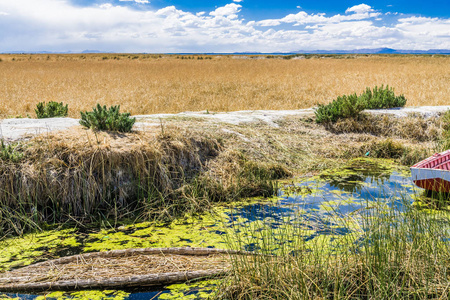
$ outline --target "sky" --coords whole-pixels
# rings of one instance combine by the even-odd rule
[[[387,48],[407,50],[450,49],[450,0],[350,0],[287,0],[271,1],[247,0],[17,0],[0,0],[0,52],[22,51],[27,52],[42,51],[59,52],[93,50],[106,52],[151,53],[172,53],[293,52],[315,50],[341,50]]]

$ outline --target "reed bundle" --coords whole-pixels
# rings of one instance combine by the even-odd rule
[[[70,290],[92,288],[123,288],[170,284],[206,277],[225,275],[231,264],[228,255],[247,254],[239,251],[204,248],[144,248],[142,249],[135,249],[117,250],[76,255],[38,263],[8,272],[0,274],[0,291]]]

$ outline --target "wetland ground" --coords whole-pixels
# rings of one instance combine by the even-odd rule
[[[15,149],[23,156],[17,162],[2,158],[3,182],[20,182],[22,193],[26,189],[28,197],[37,199],[45,192],[54,192],[53,206],[61,199],[74,202],[82,194],[64,193],[64,185],[50,186],[55,177],[70,182],[76,175],[72,171],[88,166],[94,170],[91,177],[77,177],[111,183],[111,175],[100,175],[99,169],[111,172],[114,168],[140,162],[138,153],[147,153],[147,161],[155,162],[156,153],[167,153],[170,159],[158,160],[156,170],[171,180],[159,182],[162,191],[185,200],[180,209],[172,209],[181,203],[173,202],[168,206],[155,205],[144,215],[125,206],[109,215],[104,213],[112,208],[107,206],[92,211],[98,222],[82,214],[53,214],[49,207],[47,215],[29,215],[35,223],[12,222],[2,238],[1,267],[3,271],[39,261],[75,253],[127,248],[192,246],[229,248],[276,253],[288,253],[288,257],[297,257],[298,249],[314,254],[319,246],[323,258],[330,254],[329,247],[339,248],[360,240],[358,236],[365,232],[357,221],[359,212],[369,207],[395,207],[392,217],[401,212],[398,204],[413,202],[415,193],[408,178],[408,164],[426,157],[438,150],[442,126],[440,117],[414,114],[402,118],[382,115],[365,115],[358,123],[362,126],[376,123],[395,130],[375,130],[370,127],[351,132],[346,122],[327,128],[314,122],[312,114],[296,114],[274,119],[237,124],[184,115],[166,118],[155,126],[143,126],[142,130],[120,135],[74,128],[68,131],[47,133],[17,144]],[[237,262],[229,282],[221,280],[171,286],[157,291],[85,291],[66,294],[55,292],[32,296],[10,294],[6,296],[28,299],[126,299],[191,299],[208,297],[218,289],[227,293],[215,296],[224,299],[270,299],[277,296],[277,290],[292,279],[283,277],[274,286],[264,280],[276,275],[261,267],[269,265],[296,266],[302,261]],[[122,176],[110,193],[118,192],[111,199],[127,202],[132,191],[126,178],[127,170],[121,169]],[[432,285],[433,293],[445,295],[445,273],[440,272],[439,284]],[[202,186],[196,180],[201,173],[216,184]],[[253,282],[248,266],[256,270],[262,281]],[[303,289],[315,298],[320,298],[320,289]],[[47,191],[32,184],[33,180],[46,182]],[[102,164],[74,164],[92,158]],[[87,194],[105,190],[87,185]],[[223,191],[235,193],[236,197],[220,198]],[[348,285],[339,291],[345,300],[346,291],[354,292]],[[19,179],[12,180],[7,170],[22,170],[13,174]],[[242,196],[262,195],[262,197],[242,201]],[[323,277],[304,286],[327,282]],[[297,240],[284,243],[286,236],[295,236]],[[252,184],[261,179],[271,186]],[[340,274],[345,277],[353,272],[364,272],[359,269]],[[92,209],[85,200],[82,211]],[[68,222],[60,222],[69,215],[73,218]],[[201,189],[189,189],[195,182]],[[383,189],[391,191],[380,198]],[[351,277],[356,283],[363,277]],[[334,286],[323,284],[326,291]],[[3,201],[14,201],[3,195]],[[183,166],[170,171],[171,166]],[[242,176],[238,186],[235,179]],[[311,264],[311,256],[304,263]],[[10,237],[19,232],[21,237]],[[280,247],[280,242],[291,246]],[[213,185],[217,190],[210,194]],[[381,287],[389,281],[386,277]],[[245,293],[251,289],[255,294]]]
[[[449,56],[346,55],[328,56],[309,55],[296,57],[266,56],[151,55],[143,54],[36,55],[0,55],[0,135],[0,272],[55,258],[78,253],[145,247],[172,247],[187,246],[229,248],[258,252],[257,259],[234,259],[227,278],[180,284],[152,289],[60,292],[50,291],[39,294],[1,294],[0,299],[199,299],[211,297],[218,299],[412,299],[449,298],[449,285],[448,202],[426,198],[410,184],[408,167],[449,145],[449,117],[443,118],[441,113],[449,107],[427,108],[425,113],[411,107],[400,110],[369,112],[331,124],[317,125],[311,108],[319,103],[327,103],[343,94],[359,93],[370,87],[388,84],[408,99],[407,106],[448,105]],[[69,117],[78,118],[80,111],[90,109],[96,104],[121,105],[122,110],[139,116],[132,133],[94,131],[81,128],[75,119],[32,120],[37,102],[54,101],[69,104]]]

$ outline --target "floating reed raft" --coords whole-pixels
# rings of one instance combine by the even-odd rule
[[[0,274],[0,292],[19,292],[51,290],[65,290],[111,288],[126,288],[172,284],[205,277],[218,276],[224,275],[231,266],[229,255],[244,254],[248,253],[240,251],[204,248],[149,248],[118,250],[90,253],[70,256],[38,263]]]

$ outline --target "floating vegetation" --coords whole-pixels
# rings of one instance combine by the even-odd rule
[[[123,291],[105,290],[101,291],[97,290],[90,290],[86,291],[81,291],[68,293],[64,292],[54,292],[40,296],[36,297],[35,300],[78,300],[123,300],[128,298],[129,293]]]

